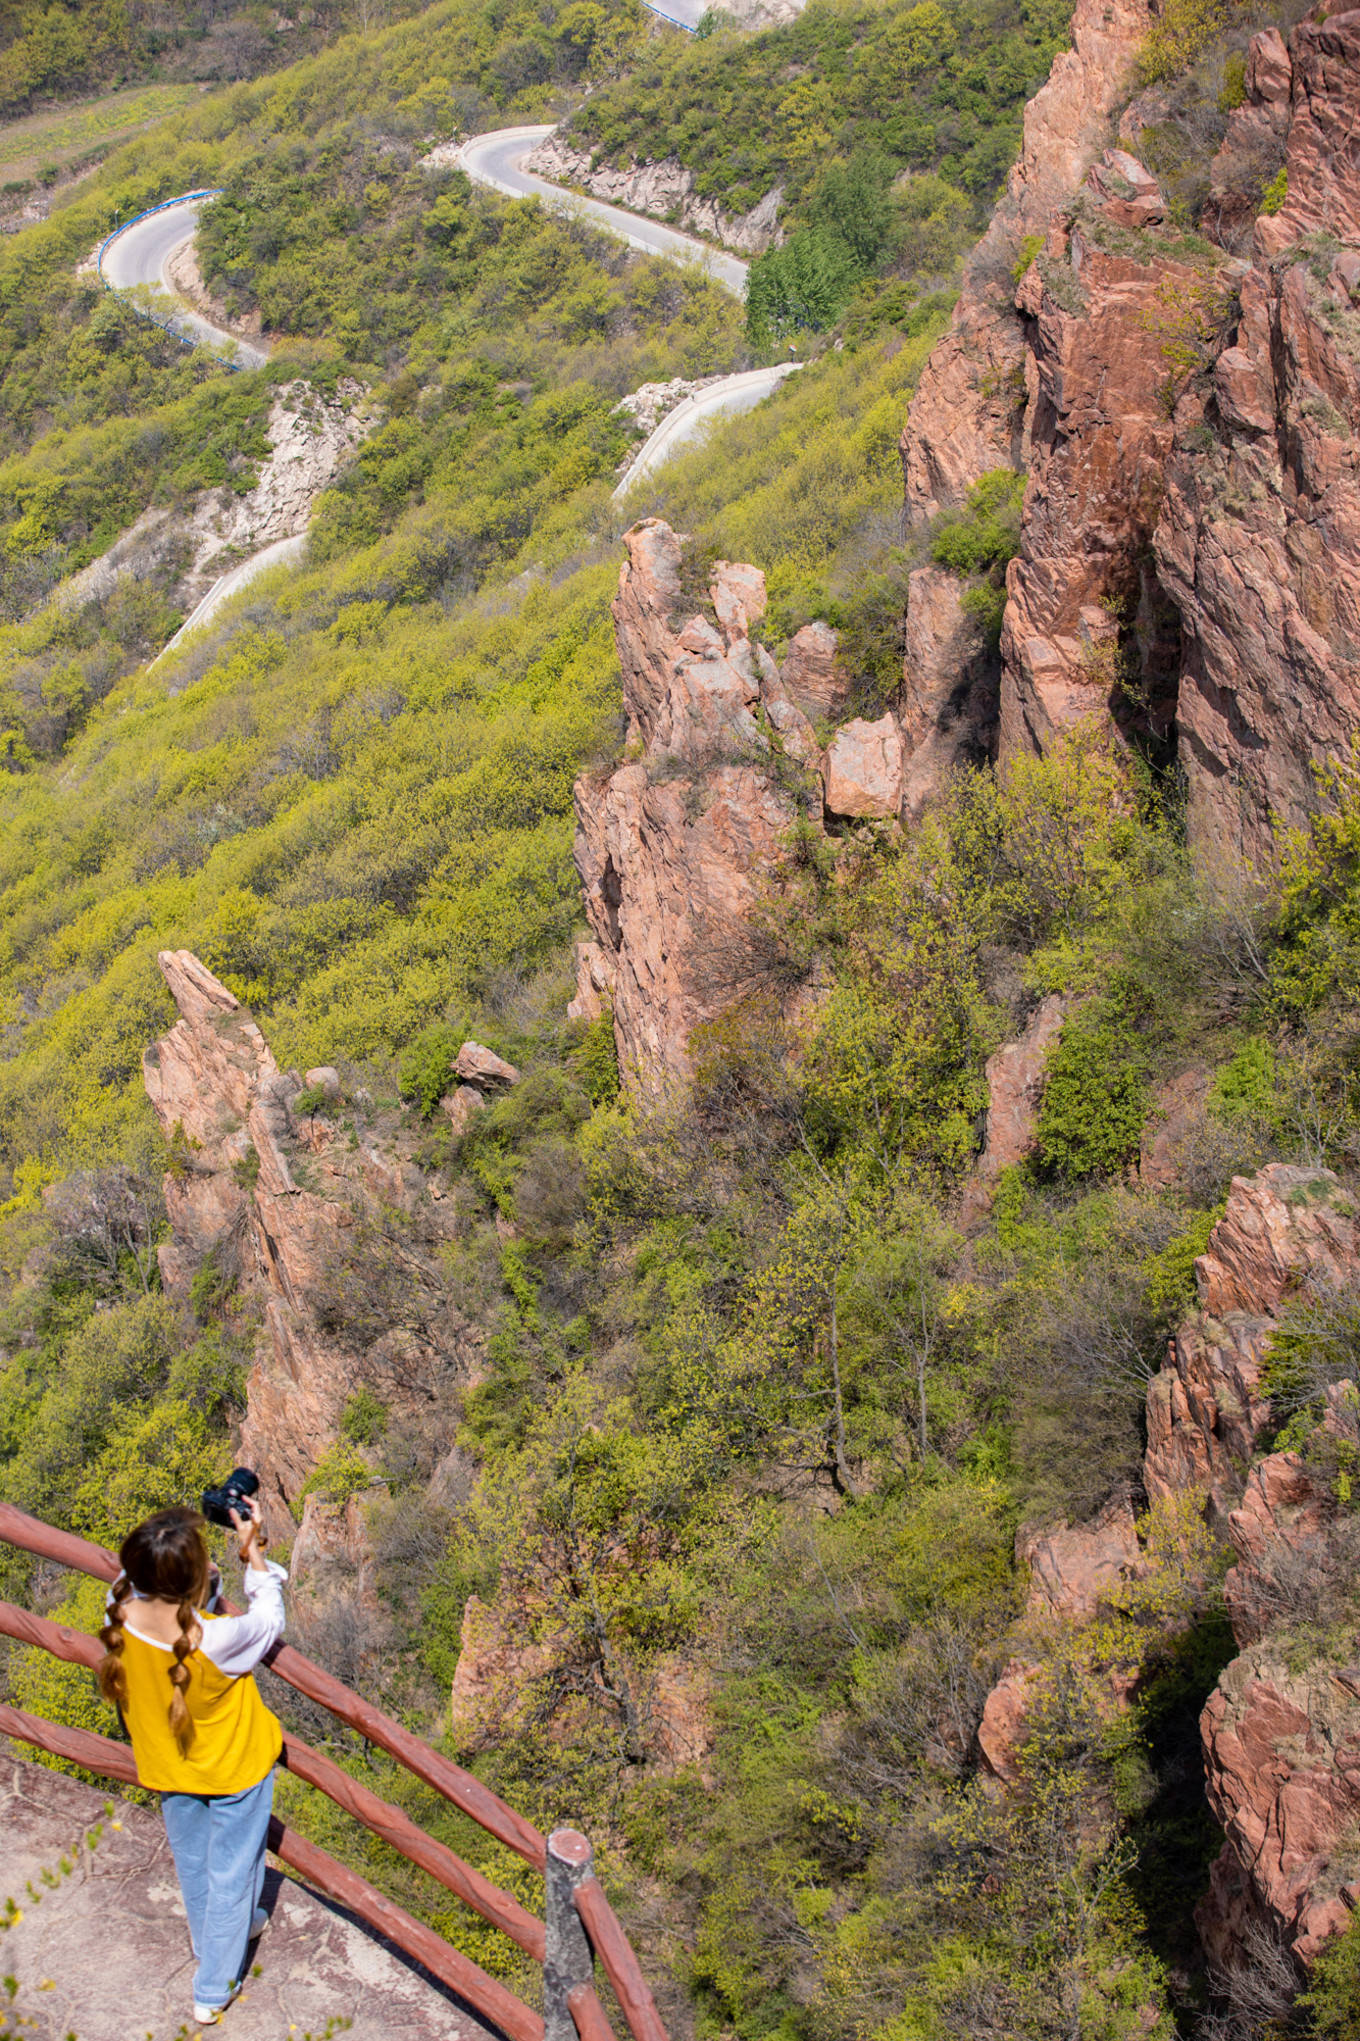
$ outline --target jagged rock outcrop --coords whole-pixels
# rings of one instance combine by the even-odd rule
[[[908,519],[919,521],[955,503],[991,468],[1028,469],[1020,552],[1009,569],[1000,690],[984,651],[969,651],[959,591],[925,573],[911,579],[904,674],[905,812],[917,813],[959,757],[1043,750],[1075,722],[1094,716],[1178,756],[1188,784],[1191,839],[1266,864],[1277,855],[1278,824],[1298,825],[1318,805],[1317,769],[1345,754],[1360,730],[1360,271],[1360,180],[1353,139],[1360,113],[1360,12],[1346,11],[1254,37],[1246,60],[1246,102],[1229,120],[1200,224],[1224,251],[1216,260],[1162,223],[1162,195],[1137,153],[1139,132],[1166,112],[1154,87],[1126,112],[1119,149],[1108,149],[1108,120],[1128,91],[1131,58],[1149,23],[1142,8],[1080,6],[1073,18],[1074,45],[1026,111],[1025,148],[1008,193],[968,268],[951,329],[923,373],[903,438]],[[1259,214],[1262,191],[1283,159],[1288,192],[1278,213]],[[1038,251],[1013,302],[1010,273],[1025,236]]]
[[[902,443],[907,519],[919,525],[942,509],[959,505],[980,477],[999,468],[1024,469],[1029,456],[1025,331],[1015,303],[1016,262],[1026,237],[1047,234],[1056,208],[1071,195],[1107,141],[1110,119],[1132,89],[1135,56],[1152,19],[1146,0],[1078,0],[1071,22],[1072,48],[1056,57],[1048,80],[1025,108],[1023,150],[986,232],[967,263],[949,332],[931,354],[908,412]],[[904,660],[904,725],[908,736],[907,810],[917,815],[956,764],[995,753],[999,669],[982,631],[961,609],[959,588],[930,569],[910,581]]]
[[[1360,1238],[1344,1189],[1330,1171],[1276,1164],[1234,1182],[1227,1208],[1196,1268],[1201,1310],[1178,1330],[1168,1364],[1150,1386],[1144,1486],[1154,1505],[1202,1496],[1230,1538],[1236,1559],[1224,1593],[1241,1654],[1225,1671],[1202,1713],[1207,1795],[1227,1839],[1196,1917],[1209,1965],[1227,1973],[1258,1930],[1283,1937],[1307,1964],[1360,1901],[1360,1665],[1329,1651],[1340,1611],[1348,1608],[1360,1545],[1360,1524],[1340,1505],[1327,1458],[1328,1444],[1342,1467],[1360,1448],[1360,1389],[1345,1379],[1327,1389],[1322,1451],[1277,1451],[1251,1465],[1270,1416],[1259,1372],[1283,1307],[1309,1288],[1318,1296],[1353,1279],[1360,1265]],[[1021,1528],[1015,1554],[1030,1575],[1025,1624],[1088,1621],[1146,1566],[1129,1501],[1119,1495],[1088,1525]],[[983,1766],[1002,1789],[1018,1779],[1017,1757],[1042,1674],[1022,1625],[1014,1657],[985,1703],[977,1741]],[[1109,1678],[1109,1705],[1118,1711],[1129,1703],[1131,1680],[1115,1666]]]
[[[628,725],[628,756],[605,780],[583,778],[574,790],[578,823],[575,853],[595,942],[581,946],[574,1013],[586,1017],[612,1010],[621,1070],[630,1089],[655,1096],[690,1073],[690,1034],[746,996],[790,997],[755,919],[758,887],[778,866],[783,842],[816,785],[797,763],[818,755],[810,723],[789,697],[769,652],[747,634],[765,612],[764,578],[754,568],[718,562],[707,591],[712,618],[701,613],[701,593],[686,594],[682,581],[683,542],[665,523],[647,518],[626,534],[628,553],[614,610]]]
[[[1291,1613],[1286,1588],[1278,1577],[1278,1564],[1284,1553],[1319,1564],[1332,1500],[1326,1486],[1294,1451],[1270,1453],[1250,1470],[1239,1505],[1228,1516],[1228,1533],[1238,1561],[1225,1578],[1225,1600],[1237,1643],[1245,1646],[1259,1641],[1274,1620]]]
[[[1316,806],[1315,768],[1344,755],[1360,727],[1360,474],[1355,437],[1360,415],[1360,180],[1353,137],[1360,117],[1360,11],[1298,25],[1286,53],[1277,35],[1254,45],[1251,81],[1260,111],[1278,120],[1288,80],[1287,197],[1282,210],[1255,222],[1253,263],[1240,282],[1241,311],[1233,344],[1218,356],[1207,397],[1192,391],[1179,406],[1155,546],[1160,583],[1179,610],[1184,641],[1177,720],[1192,834],[1268,862],[1274,855],[1272,817],[1295,826]]]
[[[1145,1484],[1152,1499],[1201,1490],[1221,1517],[1237,1498],[1270,1409],[1261,1389],[1261,1369],[1282,1302],[1310,1282],[1339,1286],[1354,1268],[1360,1243],[1350,1202],[1333,1172],[1272,1163],[1250,1179],[1234,1178],[1228,1205],[1195,1269],[1201,1310],[1178,1329],[1167,1363],[1148,1387]]]
[[[1210,194],[1202,215],[1205,232],[1231,253],[1248,255],[1261,192],[1269,185],[1283,163],[1285,139],[1289,128],[1292,67],[1288,49],[1278,28],[1267,28],[1252,38],[1244,68],[1245,103],[1230,113],[1226,133],[1210,167]]]
[[[982,620],[964,610],[962,585],[957,575],[935,566],[922,566],[911,572],[904,632],[903,684],[900,715],[906,757],[903,792],[903,820],[918,821],[959,763],[983,761],[994,752],[999,704],[999,665]]]
[[[1022,155],[1010,175],[1007,193],[967,266],[948,336],[933,352],[911,403],[902,443],[908,516],[918,522],[958,502],[982,475],[1001,466],[1023,466],[1024,338],[1013,300],[1014,264],[1024,236],[1047,233],[1053,211],[1074,191],[1106,140],[1109,120],[1131,91],[1136,53],[1150,26],[1151,13],[1143,0],[1078,0],[1071,22],[1072,48],[1056,56],[1048,81],[1025,107]]]
[[[1166,740],[1174,711],[1180,638],[1152,628],[1160,598],[1149,557],[1173,430],[1167,407],[1168,335],[1212,287],[1199,268],[1168,256],[1160,191],[1143,166],[1125,151],[1108,150],[1084,181],[1076,214],[1052,228],[1016,294],[1027,336],[1029,470],[1019,556],[1010,564],[1001,647],[999,758],[1048,749],[1056,738],[1092,715],[1124,727],[1139,704],[1139,721],[1152,737]]]
[[[823,621],[815,621],[800,628],[792,638],[781,669],[781,679],[784,690],[803,714],[812,719],[834,719],[843,713],[853,694],[853,681],[840,661],[838,636],[834,629]]]
[[[698,196],[696,173],[674,158],[630,163],[626,169],[596,163],[589,149],[575,148],[566,136],[554,132],[524,159],[524,168],[554,182],[574,186],[607,203],[657,218],[714,241],[742,256],[758,256],[784,239],[777,221],[784,191],[777,184],[745,215],[728,214],[716,200]]]
[[[145,1088],[171,1150],[164,1190],[172,1237],[159,1250],[162,1278],[169,1293],[187,1301],[195,1275],[211,1257],[220,1281],[236,1282],[261,1313],[240,1452],[261,1474],[263,1496],[277,1529],[290,1527],[279,1506],[294,1502],[334,1431],[343,1405],[361,1382],[373,1382],[395,1410],[412,1404],[429,1415],[434,1385],[475,1367],[478,1342],[452,1309],[441,1312],[438,1332],[368,1318],[347,1301],[342,1278],[364,1249],[364,1234],[386,1208],[407,1215],[418,1237],[404,1244],[402,1280],[413,1298],[430,1275],[418,1247],[451,1236],[453,1222],[406,1151],[410,1140],[381,1139],[356,1118],[352,1134],[327,1114],[293,1112],[304,1085],[297,1072],[281,1072],[258,1026],[232,993],[189,951],[162,952],[157,960],[180,1014],[175,1026],[143,1058]]]
[[[825,807],[829,815],[842,819],[897,819],[901,804],[903,779],[903,745],[896,717],[887,712],[874,722],[859,717],[844,724],[834,735],[826,751],[823,774]]]
[[[1207,1943],[1223,1948],[1232,1942],[1232,1920],[1220,1927],[1233,1896],[1274,1921],[1301,1960],[1309,1963],[1329,1936],[1343,1927],[1360,1899],[1360,1853],[1355,1838],[1360,1809],[1360,1667],[1314,1666],[1303,1672],[1291,1671],[1285,1654],[1265,1644],[1253,1647],[1229,1665],[1205,1708],[1202,1720],[1208,1801],[1227,1834],[1223,1867],[1197,1916]]]
[[[1020,1038],[997,1049],[985,1064],[988,1099],[984,1145],[962,1198],[963,1223],[969,1228],[990,1210],[996,1182],[1002,1171],[1025,1159],[1034,1149],[1046,1079],[1048,1055],[1058,1040],[1071,1002],[1061,994],[1047,994],[1035,1010]]]
[[[1041,1529],[1022,1527],[1016,1538],[1016,1562],[1028,1568],[1030,1583],[1028,1606],[1029,1614],[1083,1620],[1093,1617],[1102,1604],[1140,1570],[1141,1554],[1132,1506],[1127,1494],[1116,1495],[1091,1522],[1073,1527],[1064,1522]]]

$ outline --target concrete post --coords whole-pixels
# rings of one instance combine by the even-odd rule
[[[546,1950],[543,1970],[545,2041],[576,2041],[576,2032],[567,1997],[577,1985],[593,1980],[593,1951],[574,1902],[574,1891],[593,1872],[593,1852],[587,1839],[575,1830],[564,1828],[556,1830],[547,1839],[545,1874],[545,1908]]]

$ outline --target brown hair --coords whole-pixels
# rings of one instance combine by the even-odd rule
[[[119,1555],[122,1569],[112,1588],[112,1603],[100,1635],[106,1651],[98,1669],[99,1684],[105,1698],[121,1708],[127,1704],[127,1679],[121,1659],[124,1646],[124,1605],[133,1589],[143,1596],[178,1601],[179,1634],[174,1644],[169,1678],[173,1689],[169,1704],[169,1722],[182,1756],[187,1753],[194,1734],[193,1725],[184,1697],[190,1675],[185,1661],[194,1647],[192,1639],[196,1603],[206,1591],[209,1565],[204,1519],[190,1508],[175,1507],[150,1516],[123,1541]]]

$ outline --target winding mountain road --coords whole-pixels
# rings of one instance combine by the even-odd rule
[[[471,179],[508,197],[536,197],[558,213],[585,218],[635,249],[698,268],[739,297],[744,294],[749,265],[673,228],[562,188],[522,168],[523,159],[554,130],[541,124],[502,130],[472,138],[454,158]],[[266,351],[212,324],[184,303],[168,272],[173,257],[195,233],[201,210],[212,195],[198,192],[167,203],[112,234],[98,253],[100,279],[115,292],[145,287],[174,301],[166,323],[182,338],[252,368],[269,360]],[[682,401],[659,424],[644,443],[613,495],[618,502],[713,420],[752,409],[800,364],[788,362],[729,376]],[[220,577],[157,658],[163,658],[193,630],[206,625],[220,607],[268,568],[300,558],[306,541],[300,536],[270,544]],[[692,11],[697,0],[677,0]]]
[[[132,291],[142,286],[175,300],[175,310],[168,315],[167,324],[179,337],[252,368],[264,365],[268,358],[266,351],[211,323],[185,305],[167,271],[174,254],[194,236],[202,207],[210,200],[200,194],[173,201],[129,223],[106,241],[100,252],[98,266],[101,279],[114,291]]]
[[[472,180],[509,197],[537,197],[556,212],[586,219],[638,250],[699,268],[738,297],[744,296],[749,264],[662,224],[568,190],[522,168],[523,162],[555,129],[540,125],[499,130],[476,137],[463,145],[454,159]],[[788,362],[732,375],[687,398],[663,419],[645,442],[613,495],[618,502],[713,420],[752,409],[801,363]]]
[[[471,179],[510,197],[535,196],[556,212],[586,218],[637,250],[698,267],[740,298],[744,293],[749,265],[663,224],[563,188],[521,167],[524,159],[555,130],[551,124],[499,130],[472,138],[459,152],[458,161]]]
[[[277,540],[234,566],[215,581],[178,630],[149,664],[153,668],[193,631],[206,625],[221,606],[271,567],[300,560],[305,550],[307,534],[303,533]]]

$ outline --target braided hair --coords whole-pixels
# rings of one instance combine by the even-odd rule
[[[122,1570],[114,1584],[106,1622],[99,1635],[106,1649],[98,1670],[99,1685],[106,1698],[121,1707],[127,1703],[127,1683],[123,1662],[125,1604],[131,1593],[177,1602],[179,1632],[173,1647],[169,1678],[172,1690],[168,1705],[170,1727],[182,1756],[188,1752],[195,1730],[184,1696],[191,1677],[186,1661],[195,1648],[196,1603],[204,1597],[210,1563],[203,1518],[189,1508],[177,1507],[157,1513],[136,1528],[122,1544],[119,1555]]]
[[[105,1647],[105,1654],[98,1668],[98,1683],[104,1698],[121,1710],[126,1706],[128,1696],[126,1674],[122,1659],[124,1644],[124,1605],[131,1592],[131,1584],[125,1571],[121,1571],[113,1584],[105,1622],[98,1634]]]

